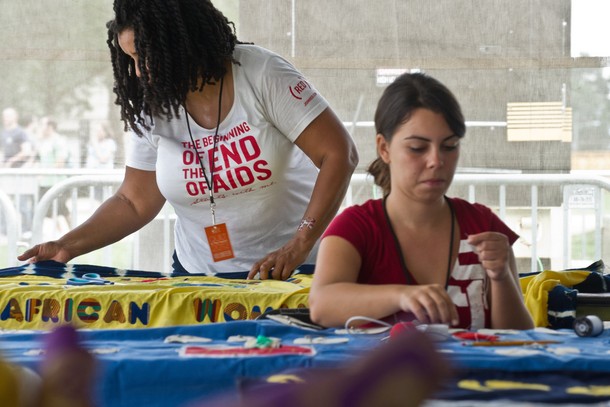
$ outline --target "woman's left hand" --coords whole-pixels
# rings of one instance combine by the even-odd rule
[[[268,254],[253,265],[248,275],[248,279],[252,279],[259,273],[261,280],[270,278],[284,280],[289,278],[295,269],[306,260],[314,245],[338,210],[349,185],[352,174],[358,162],[358,154],[355,144],[346,129],[331,108],[327,108],[317,116],[295,140],[295,144],[301,149],[319,170],[309,204],[303,215],[303,219],[310,218],[314,219],[315,226],[296,231],[295,235],[285,244],[277,250]]]
[[[467,242],[473,246],[474,250],[477,254],[482,265],[491,280],[499,281],[509,277],[511,273],[509,263],[511,248],[508,239],[504,234],[496,232],[484,232],[468,236]]]
[[[266,255],[265,257],[254,264],[251,269],[247,278],[252,280],[258,273],[260,280],[267,279],[286,280],[291,276],[295,269],[305,261],[311,250],[312,246],[301,239],[294,237],[279,249]]]

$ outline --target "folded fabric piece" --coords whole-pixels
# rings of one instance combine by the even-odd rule
[[[599,260],[585,268],[556,271],[549,270],[525,275],[521,275],[520,282],[526,306],[531,314],[537,327],[549,327],[554,329],[571,328],[576,315],[577,297],[578,292],[589,293],[598,293],[607,292],[610,285],[610,277],[603,275],[604,265],[603,261]]]

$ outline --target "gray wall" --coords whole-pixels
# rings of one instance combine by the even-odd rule
[[[376,86],[376,68],[419,68],[443,81],[460,99],[467,121],[505,121],[507,102],[562,101],[562,86],[567,83],[569,99],[569,66],[561,62],[569,53],[570,0],[492,0],[478,1],[456,0],[294,0],[295,29],[294,46],[292,40],[292,1],[283,0],[264,1],[241,1],[239,7],[239,35],[241,40],[250,41],[273,50],[293,61],[331,103],[343,121],[372,120],[377,101],[384,88]],[[461,168],[471,168],[520,170],[528,172],[567,172],[570,168],[570,143],[554,142],[506,142],[506,127],[470,127],[462,151]],[[373,145],[374,132],[372,128],[350,129],[358,145],[361,156],[359,171],[363,171],[375,156]]]

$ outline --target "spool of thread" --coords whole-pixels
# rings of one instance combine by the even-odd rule
[[[395,337],[401,334],[405,331],[416,330],[426,333],[428,337],[435,341],[442,341],[446,340],[450,337],[449,333],[449,329],[448,325],[442,324],[421,324],[417,325],[412,322],[399,322],[392,326],[390,333],[391,338]]]
[[[390,338],[393,338],[404,333],[406,331],[416,329],[416,325],[411,322],[399,322],[395,324],[394,324],[390,330]]]
[[[594,315],[590,315],[582,317],[576,318],[573,325],[573,328],[576,334],[581,337],[594,337],[600,335],[604,329],[603,322],[598,316]]]

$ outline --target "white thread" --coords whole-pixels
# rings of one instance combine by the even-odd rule
[[[363,316],[353,316],[348,319],[345,323],[343,330],[336,330],[336,334],[348,334],[352,335],[361,334],[376,334],[380,333],[385,332],[391,329],[392,325],[386,322],[372,318],[367,317]],[[376,327],[366,328],[362,328],[352,327],[351,324],[355,321],[362,321],[376,324],[381,326]]]
[[[423,324],[415,326],[419,331],[424,333],[430,337],[434,341],[445,341],[452,338],[450,334],[448,325],[444,324]]]
[[[347,330],[354,329],[351,327],[351,323],[355,321],[364,321],[377,324],[383,326],[390,328],[392,327],[392,324],[386,322],[381,320],[376,319],[363,316],[353,316],[348,319],[345,324],[345,329]]]

